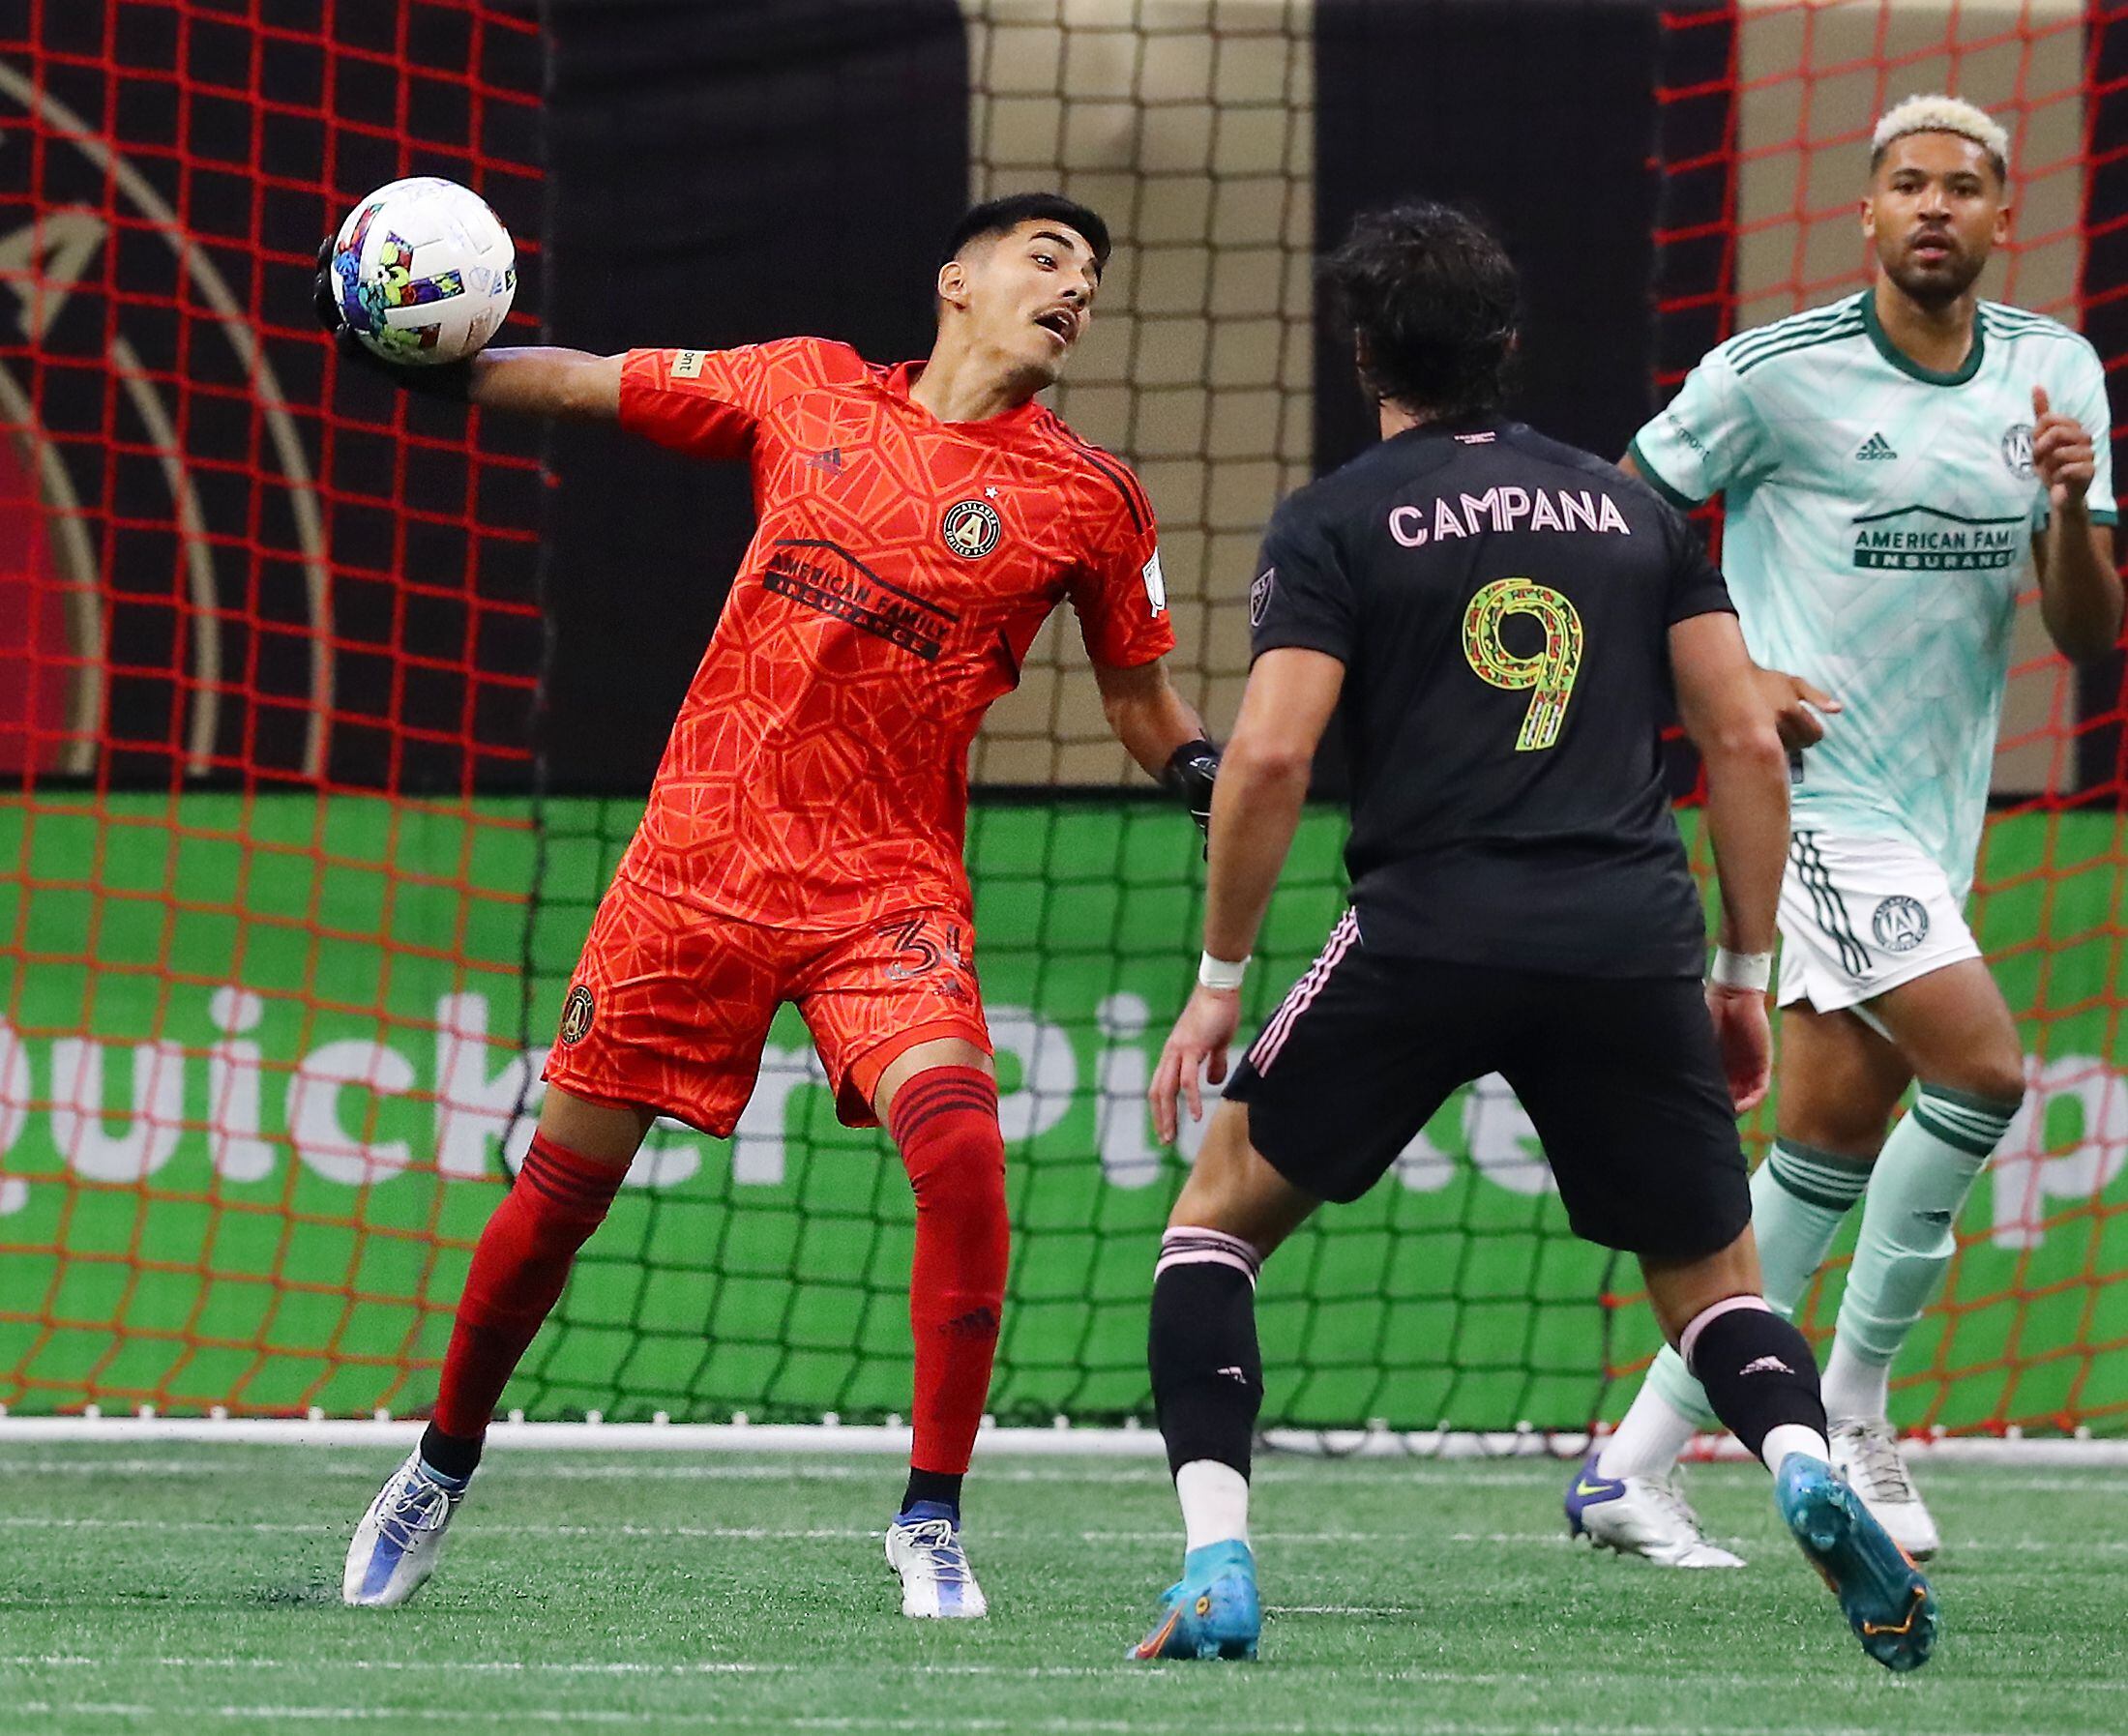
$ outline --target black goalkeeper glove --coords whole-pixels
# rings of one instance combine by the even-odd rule
[[[399,365],[389,362],[372,351],[347,325],[333,280],[331,265],[336,240],[329,235],[318,247],[313,307],[319,325],[331,336],[340,358],[390,382],[399,389],[419,395],[462,403],[470,401],[471,376],[470,358],[447,365]]]
[[[1208,858],[1209,822],[1214,783],[1220,761],[1219,750],[1209,740],[1197,739],[1179,746],[1168,758],[1162,780],[1164,787],[1181,799],[1205,838],[1205,850]]]

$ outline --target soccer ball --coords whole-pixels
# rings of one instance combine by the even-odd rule
[[[388,183],[358,203],[337,234],[330,270],[345,324],[371,352],[394,364],[443,365],[458,362],[477,352],[498,329],[512,305],[516,283],[514,245],[507,230],[485,201],[464,187],[436,177],[411,177]]]

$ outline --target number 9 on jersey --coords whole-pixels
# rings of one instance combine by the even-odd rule
[[[1510,576],[1487,584],[1473,598],[1463,619],[1463,649],[1467,661],[1478,677],[1502,690],[1535,689],[1516,742],[1517,751],[1541,750],[1555,746],[1582,656],[1583,633],[1580,616],[1566,596],[1525,577]],[[1534,656],[1521,656],[1509,650],[1500,633],[1505,619],[1518,615],[1533,617],[1545,632],[1544,648]]]

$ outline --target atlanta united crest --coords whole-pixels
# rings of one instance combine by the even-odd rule
[[[1871,919],[1873,933],[1879,947],[1886,952],[1902,954],[1911,951],[1925,939],[1930,927],[1927,908],[1916,899],[1902,895],[1885,897],[1877,906]]]
[[[572,988],[565,1000],[559,1034],[564,1045],[575,1045],[590,1031],[594,1014],[594,999],[589,987],[579,985]]]
[[[941,524],[942,539],[949,549],[963,558],[974,559],[987,555],[996,546],[1002,532],[1001,520],[995,509],[983,499],[968,499],[957,503],[947,510]]]
[[[2032,457],[2033,425],[2019,422],[2005,428],[2000,440],[2000,456],[2006,467],[2013,476],[2023,479],[2030,479],[2035,475]]]

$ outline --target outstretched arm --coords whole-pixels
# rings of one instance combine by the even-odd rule
[[[623,355],[602,356],[571,349],[550,347],[487,349],[469,359],[468,400],[484,408],[580,422],[616,422],[619,417]]]
[[[488,348],[464,360],[445,365],[395,364],[371,352],[349,328],[330,277],[333,239],[329,236],[318,248],[314,299],[315,315],[342,359],[413,393],[517,414],[543,415],[562,420],[607,422],[618,421],[623,356],[599,356],[576,350],[547,347]]]

